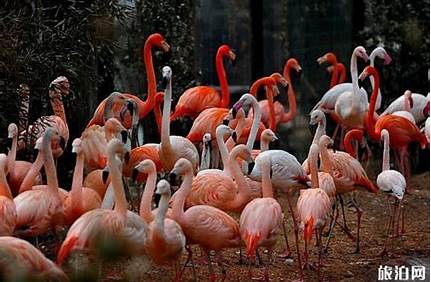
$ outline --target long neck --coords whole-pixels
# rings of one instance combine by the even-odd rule
[[[359,91],[358,76],[357,61],[357,57],[355,53],[355,51],[352,55],[351,59],[351,63],[350,67],[352,82],[353,90],[352,101],[352,105],[357,105],[359,102]]]
[[[184,207],[185,201],[191,190],[193,177],[193,173],[194,172],[190,171],[185,174],[185,175],[179,191],[175,193],[179,193],[175,199],[172,206],[172,215],[175,220],[181,225],[185,217],[184,211]]]
[[[122,216],[126,217],[127,209],[127,203],[125,195],[124,188],[122,180],[122,175],[120,170],[119,167],[120,160],[116,158],[115,154],[114,156],[109,156],[109,167],[111,179],[111,183],[114,191],[115,203],[115,211],[122,215]]]
[[[375,83],[370,101],[367,119],[367,132],[370,137],[375,140],[377,140],[380,138],[379,134],[375,134],[375,124],[376,122],[374,118],[374,115],[376,104],[378,94],[379,82],[379,78],[377,73],[376,72],[371,75],[374,76],[375,74]]]
[[[233,149],[229,157],[229,162],[230,166],[231,174],[237,185],[238,189],[238,193],[237,200],[242,203],[245,199],[245,198],[249,197],[250,192],[250,188],[243,174],[237,161],[237,159],[238,155],[237,150]]]
[[[50,140],[44,140],[46,139],[44,136],[43,144],[44,148],[43,152],[44,156],[44,163],[45,171],[47,179],[47,185],[49,190],[55,193],[58,193],[58,186],[59,188],[56,169],[52,152],[50,138],[48,139]]]
[[[71,191],[70,190],[72,206],[75,208],[80,208],[82,205],[82,193],[83,177],[84,161],[85,157],[83,152],[79,152],[77,155],[76,160],[73,176]]]
[[[252,105],[254,114],[252,126],[246,144],[249,149],[252,150],[257,134],[259,127],[259,126],[261,119],[261,112],[258,102],[257,104],[257,100],[253,99],[252,101]]]
[[[266,91],[266,96],[268,101],[269,113],[269,122],[270,124],[269,128],[274,131],[276,130],[276,126],[275,113],[273,95],[273,87],[272,85],[268,85]]]
[[[66,125],[67,125],[67,123],[64,106],[63,104],[61,95],[57,93],[53,94],[50,93],[50,97],[51,105],[55,115],[61,118]],[[51,91],[55,91],[57,90],[53,90]]]
[[[376,56],[377,56],[375,52],[372,52],[370,55],[369,60],[370,58],[370,66],[374,67],[375,65],[375,60]],[[370,76],[370,80],[372,88],[374,89],[375,85],[375,78],[372,76]],[[381,92],[379,88],[378,89],[378,98],[376,99],[380,100],[381,98]]]
[[[315,134],[313,138],[312,144],[319,144],[320,137],[326,134],[326,119],[324,115],[323,118],[319,121],[318,126],[316,130]]]
[[[161,195],[161,199],[160,200],[157,212],[155,219],[155,225],[157,230],[163,234],[164,232],[164,226],[166,214],[168,210],[169,201],[170,197],[168,193],[165,193]]]
[[[340,84],[345,82],[346,78],[346,71],[344,65],[342,63],[338,63],[337,65],[337,69],[339,73],[339,79],[338,83]]]
[[[321,170],[331,175],[332,175],[332,170],[331,161],[328,150],[326,145],[320,142],[319,147],[321,159]]]
[[[383,156],[382,167],[382,171],[389,170],[390,168],[390,163],[389,165],[390,157],[389,140],[388,136],[386,133],[384,136],[384,145]]]
[[[337,60],[334,60],[332,64],[333,69],[330,83],[330,88],[335,87],[333,86],[337,85],[338,81],[338,75],[339,77],[338,73],[337,62],[338,64]]]
[[[222,132],[218,132],[218,134],[216,134],[217,145],[219,149],[222,160],[224,171],[229,171],[229,165],[230,167],[229,160],[229,153],[226,145],[224,141],[224,137]]]
[[[7,158],[7,160],[9,172],[13,172],[15,168],[15,163],[17,147],[17,135],[14,135],[12,140],[12,144],[11,149],[8,153]]]
[[[19,193],[26,191],[31,189],[34,183],[36,178],[38,175],[44,164],[43,156],[42,151],[39,151],[35,161],[33,163],[30,169],[26,175],[20,187]]]
[[[221,91],[221,102],[220,107],[222,108],[226,108],[229,106],[230,100],[230,96],[227,79],[223,63],[223,53],[219,51],[218,50],[216,57],[216,69],[220,85]]]
[[[4,196],[10,199],[13,199],[9,185],[6,178],[5,169],[4,171],[6,160],[4,160],[2,164],[1,166],[0,164],[0,196]]]
[[[263,136],[263,133],[261,136],[260,143],[261,148],[260,146],[261,153],[262,152],[269,150],[269,145],[270,141]]]
[[[154,110],[155,119],[158,129],[159,134],[161,134],[162,122],[162,115],[160,107],[161,107],[161,103],[157,103],[157,101],[154,106],[153,112]]]
[[[144,46],[144,63],[147,75],[147,98],[145,101],[145,107],[149,109],[153,107],[154,106],[156,91],[157,93],[156,85],[156,81],[153,63],[152,56],[152,45],[153,44],[148,41],[147,41]]]
[[[270,176],[271,166],[269,160],[265,160],[262,167],[262,196],[263,198],[268,197],[272,198],[273,197],[273,193],[272,184]]]
[[[356,158],[357,157],[356,152],[352,144],[353,138],[352,132],[349,131],[345,136],[344,141],[343,139],[343,144],[345,148],[345,151],[354,158]]]
[[[170,117],[170,113],[172,90],[172,82],[170,78],[165,92],[163,109],[162,122],[162,123],[161,145],[166,148],[171,146],[170,145],[170,121],[169,123]]]
[[[210,152],[209,145],[205,144],[203,144],[203,147],[201,155],[201,159],[200,170],[204,170],[209,168],[210,164]]]
[[[283,114],[282,123],[286,123],[293,119],[296,115],[297,110],[296,99],[293,85],[291,79],[290,73],[291,69],[290,64],[287,64],[283,74],[288,83],[288,90],[287,94],[288,96],[289,110],[288,112]]]
[[[310,155],[308,159],[311,175],[311,187],[314,188],[318,188],[319,186],[318,172],[317,161],[318,155],[313,153],[313,154]]]
[[[143,195],[142,195],[139,212],[140,216],[145,220],[147,224],[153,221],[154,217],[151,211],[151,204],[157,177],[156,170],[149,172],[146,182]]]

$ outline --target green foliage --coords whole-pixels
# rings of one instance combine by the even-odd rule
[[[429,0],[411,1],[391,1],[389,2],[381,0],[365,0],[365,26],[357,37],[357,44],[365,44],[366,49],[370,51],[378,45],[383,45],[391,56],[393,60],[390,66],[383,68],[379,67],[383,75],[383,79],[382,92],[384,96],[384,102],[387,104],[397,97],[403,94],[404,90],[409,89],[415,92],[426,94],[429,92],[429,82],[427,78],[429,66],[429,36],[430,32],[429,27]]]

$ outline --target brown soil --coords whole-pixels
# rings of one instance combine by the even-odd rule
[[[429,253],[429,172],[413,176],[410,194],[406,195],[404,200],[405,214],[405,233],[402,237],[390,239],[389,255],[383,258],[380,256],[386,236],[386,229],[389,213],[387,198],[383,194],[376,195],[363,191],[356,192],[356,198],[363,211],[361,230],[361,249],[359,254],[352,254],[355,248],[355,243],[336,225],[328,254],[323,256],[323,265],[321,272],[324,281],[377,281],[377,270],[380,265],[408,264],[412,260],[428,263]],[[105,263],[102,272],[103,281],[173,281],[175,276],[174,266],[156,266],[151,264],[148,259],[143,258],[112,263]],[[274,254],[270,269],[270,281],[291,281],[299,278],[297,270],[297,260],[291,216],[286,213],[290,247],[293,254],[293,260],[280,259]],[[225,250],[223,255],[226,262],[227,276],[226,281],[248,281],[248,264],[239,265],[237,250]],[[208,267],[199,261],[200,249],[193,247],[197,281],[208,281]],[[356,215],[353,208],[346,208],[347,224],[351,230],[356,230]],[[317,272],[310,270],[305,270],[305,281],[317,281]],[[192,268],[187,266],[182,281],[193,281]],[[317,248],[312,243],[310,255],[311,262],[317,262]],[[283,209],[287,212],[286,194],[279,193],[279,200]],[[263,266],[253,266],[253,276],[259,276],[263,274]],[[281,235],[275,250],[282,250],[284,243]],[[267,260],[267,256],[261,249],[260,253],[263,259]],[[220,268],[214,265],[220,278]],[[185,254],[181,261],[182,265],[185,260]],[[375,179],[375,175],[370,173],[371,178]],[[302,242],[302,233],[300,233],[300,242]],[[301,243],[301,255],[304,249]],[[74,273],[69,269],[69,274]],[[326,243],[326,237],[322,241]],[[340,217],[338,222],[342,222]]]

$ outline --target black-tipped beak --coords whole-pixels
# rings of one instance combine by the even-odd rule
[[[131,177],[133,182],[135,182],[137,177],[139,173],[139,170],[135,168],[132,170],[132,173]]]
[[[271,179],[273,175],[273,171],[271,166],[270,173],[270,177]]]
[[[121,132],[122,142],[125,144],[127,142],[128,136],[128,132],[126,130],[122,130]]]
[[[109,171],[103,170],[102,173],[102,180],[105,185],[106,183],[109,175]]]
[[[176,185],[177,183],[177,174],[175,173],[170,173],[169,176],[169,182],[171,186],[178,186]]]
[[[234,131],[231,136],[233,141],[236,143],[237,143],[237,135],[236,131]]]
[[[235,119],[238,111],[238,109],[234,107],[233,109],[232,107],[232,115],[233,119]]]
[[[300,78],[302,77],[302,72],[303,74],[302,68],[298,70],[297,73],[297,77]]]
[[[124,159],[125,165],[126,163],[127,165],[130,160],[130,152],[128,151],[126,151],[124,155]]]
[[[224,125],[228,126],[229,122],[229,120],[228,119],[224,119],[223,121],[223,125]]]
[[[166,89],[168,84],[168,79],[165,77],[163,77],[162,80],[161,84],[163,85],[161,85],[162,89]]]
[[[313,133],[317,130],[318,124],[309,124],[309,130]]]
[[[60,144],[59,144],[62,150],[64,150],[66,146],[66,143],[64,137],[60,136]]]
[[[360,79],[359,78],[358,83],[359,88],[363,88],[364,86],[364,81]]]
[[[234,68],[235,67],[237,62],[237,58],[236,58],[232,60],[231,59],[231,64]]]
[[[7,138],[7,148],[10,149],[11,149],[12,145],[12,143],[13,139],[11,138]]]
[[[251,161],[248,165],[248,175],[250,175],[254,168],[255,164],[254,160],[252,163]]]
[[[132,115],[134,110],[134,105],[132,101],[127,101],[127,109]]]

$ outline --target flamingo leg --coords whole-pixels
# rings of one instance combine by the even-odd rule
[[[299,247],[298,236],[298,231],[299,229],[297,223],[295,214],[293,210],[291,200],[291,196],[289,192],[287,198],[288,202],[288,206],[293,220],[294,227],[295,241],[297,253],[298,261],[299,272],[301,281],[305,280],[304,279],[304,276],[302,267],[301,256]]]
[[[192,262],[192,266],[194,281],[196,281],[196,275],[193,260],[192,256],[193,256],[192,250],[191,249],[189,245],[186,245],[185,250],[186,248],[187,253],[188,253],[186,261],[181,271],[178,276],[179,281],[180,281],[182,276],[189,261]]]
[[[401,235],[404,235],[405,233],[404,217],[404,204],[402,204],[401,207]]]
[[[283,234],[285,241],[286,246],[284,251],[281,252],[278,256],[278,257],[283,258],[287,258],[291,257],[291,252],[290,247],[288,242],[287,233],[287,232],[284,220],[283,221],[282,226],[283,230]]]
[[[340,136],[339,145],[339,149],[343,151],[344,151],[344,144],[343,142],[345,133],[345,129],[342,125],[341,128]]]
[[[224,262],[222,256],[220,252],[216,252],[216,255],[217,263],[221,269],[222,274],[222,278],[221,281],[225,281],[227,273],[225,268],[224,266]]]
[[[355,207],[357,215],[357,233],[356,244],[356,248],[354,253],[359,253],[360,251],[360,225],[361,219],[363,212],[363,211],[358,205],[355,199],[353,198],[352,202],[354,207]]]
[[[338,122],[336,127],[337,128],[335,128],[331,139],[334,140],[335,140],[336,137],[339,129],[340,128],[340,124]]]
[[[318,249],[318,263],[317,267],[318,281],[321,281],[321,277],[320,273],[321,263],[322,250],[321,237],[321,232],[317,229],[316,228],[315,234],[316,234]]]
[[[339,214],[338,205],[338,201],[336,200],[334,205],[331,217],[331,220],[328,232],[328,238],[324,250],[323,248],[323,252],[327,253],[328,251],[328,250],[330,239],[332,236],[333,229],[338,218]]]
[[[386,256],[388,254],[387,249],[388,242],[390,238],[392,229],[392,223],[395,213],[395,205],[394,208],[393,212],[391,206],[391,204],[389,198],[388,199],[388,203],[389,215],[390,213],[387,230],[387,235],[385,240],[384,247],[380,255],[382,257]]]
[[[208,264],[209,274],[209,279],[211,282],[215,282],[216,280],[216,276],[214,272],[214,269],[213,269],[211,260],[210,251],[205,252],[207,253]]]

